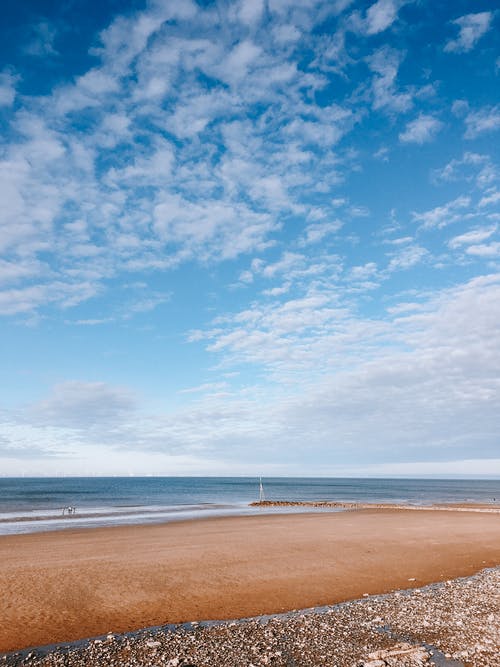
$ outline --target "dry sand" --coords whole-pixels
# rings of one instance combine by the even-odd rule
[[[199,619],[235,618],[332,603],[374,594],[472,574],[480,569],[500,564],[500,514],[382,509],[318,514],[250,516],[157,525],[80,530],[0,537],[0,652],[102,634],[109,631],[120,632],[148,626]]]

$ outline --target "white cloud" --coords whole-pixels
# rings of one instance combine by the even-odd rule
[[[404,54],[394,49],[387,47],[382,47],[376,51],[368,60],[369,67],[374,73],[372,84],[373,107],[375,110],[384,109],[400,112],[406,111],[411,107],[413,103],[411,94],[407,92],[400,92],[396,86],[396,80],[400,64],[404,58]]]
[[[459,28],[459,33],[457,38],[447,42],[444,48],[445,51],[461,53],[470,51],[484,34],[489,30],[493,16],[492,12],[481,12],[464,15],[452,22]]]
[[[368,35],[377,34],[386,30],[396,20],[399,9],[405,4],[408,4],[403,0],[379,0],[370,6],[366,14],[365,30]]]
[[[356,206],[350,206],[348,209],[348,213],[351,217],[358,218],[363,218],[368,217],[370,216],[370,212],[368,208],[364,206],[358,206],[360,205]]]
[[[274,263],[264,264],[260,267],[260,273],[266,278],[274,278],[276,275],[283,274],[289,275],[291,271],[304,266],[305,260],[305,256],[295,253],[289,252],[285,252],[281,258],[281,259]]]
[[[190,79],[189,68],[206,67],[211,73],[228,67],[225,50],[212,40],[163,40],[167,10],[155,5],[151,11],[115,21],[102,35],[103,47],[95,51],[102,63],[80,76],[73,85],[60,86],[51,97],[30,100],[30,112],[18,113],[15,125],[25,138],[10,142],[3,165],[2,198],[7,203],[2,212],[5,221],[4,248],[36,256],[39,251],[56,253],[60,282],[70,283],[66,277],[93,276],[97,284],[124,269],[167,268],[194,257],[204,261],[219,261],[264,247],[268,235],[279,227],[279,214],[294,207],[284,173],[295,188],[300,183],[300,165],[312,157],[301,145],[302,135],[292,142],[278,133],[277,151],[268,158],[258,128],[247,122],[237,141],[253,136],[262,146],[254,164],[243,170],[233,169],[236,141],[221,159],[222,169],[212,169],[204,155],[207,143],[196,147],[189,142],[215,122],[221,127],[228,107],[245,117],[249,110],[244,91],[236,97],[221,92],[201,95],[201,88]],[[132,68],[148,75],[145,85],[163,72],[165,62],[170,62],[184,81],[172,99],[173,113],[154,106],[136,107],[135,82],[128,78]],[[302,111],[317,113],[334,142],[350,128],[350,111],[335,108],[323,109],[302,102]],[[245,39],[231,50],[235,60],[227,72],[231,78],[244,72],[253,75],[253,65],[262,48]],[[259,94],[278,82],[291,82],[298,75],[293,65],[281,70],[266,56],[262,63],[259,84],[249,88]],[[38,298],[22,299],[16,309],[27,313],[29,302],[36,308],[52,302],[52,295],[63,293],[44,284],[30,287],[30,293]],[[72,116],[86,109],[88,128],[85,135],[73,132]],[[175,145],[162,137],[156,128],[173,132],[181,141]],[[286,158],[297,164],[293,174],[279,155],[286,150]],[[251,205],[241,204],[241,192],[249,192],[254,200]],[[285,111],[292,120],[296,107],[293,102]],[[75,225],[85,219],[85,234]],[[184,4],[186,17],[195,5]],[[224,159],[231,174],[225,179]],[[72,256],[83,260],[78,266],[71,260]],[[276,167],[269,170],[269,161],[275,159]],[[110,165],[103,173],[100,164]],[[118,97],[128,88],[127,97]],[[258,171],[253,168],[263,158]],[[232,190],[226,188],[230,177]],[[290,131],[291,122],[283,124]]]
[[[302,34],[300,30],[294,25],[286,25],[278,25],[273,28],[273,34],[278,43],[283,44],[287,44],[296,42],[300,38]]]
[[[208,382],[197,386],[179,390],[179,393],[185,394],[196,393],[218,392],[227,388],[228,385],[227,382]]]
[[[15,417],[2,430],[7,458],[23,444],[53,451],[60,455],[79,447],[79,457],[109,454],[119,472],[154,466],[155,471],[180,470],[208,472],[223,459],[228,473],[259,465],[261,470],[308,474],[323,472],[332,460],[332,471],[340,469],[366,470],[423,468],[436,459],[442,470],[456,470],[474,448],[477,463],[496,456],[498,444],[499,363],[496,337],[500,326],[500,275],[494,273],[427,296],[421,295],[419,303],[396,303],[389,318],[364,317],[340,302],[332,283],[325,293],[311,290],[301,298],[290,298],[285,303],[258,304],[218,321],[214,330],[199,333],[228,368],[250,362],[280,382],[279,389],[263,385],[236,390],[231,388],[228,374],[188,390],[189,405],[167,412],[145,413],[128,389],[94,382],[71,381],[55,387],[49,396]],[[273,467],[286,451],[287,463]]]
[[[171,176],[173,167],[175,163],[174,148],[169,142],[159,139],[150,148],[146,154],[141,154],[139,151],[135,154],[134,159],[122,168],[111,167],[107,174],[107,179],[109,184],[114,187],[118,187],[123,183],[135,185],[142,184],[146,187],[151,186],[155,186],[160,187],[166,183]]]
[[[413,143],[422,144],[433,140],[443,126],[443,123],[431,115],[425,114],[420,114],[417,118],[407,124],[405,131],[399,134],[400,141],[404,143]]]
[[[380,160],[384,162],[388,162],[389,158],[389,150],[387,147],[383,146],[374,153],[373,156],[376,159]]]
[[[392,463],[376,464],[365,466],[351,466],[349,474],[349,468],[345,469],[345,474],[350,477],[363,475],[392,477],[403,476],[415,478],[428,476],[433,477],[445,477],[451,475],[470,477],[475,476],[479,477],[500,475],[500,458],[471,458],[470,459],[437,461],[416,461],[401,463]]]
[[[224,57],[223,61],[215,70],[224,81],[235,84],[245,78],[250,68],[255,66],[257,60],[261,54],[261,48],[250,40],[245,40],[236,45],[229,54]]]
[[[304,237],[300,244],[303,245],[309,245],[321,242],[327,237],[336,233],[341,229],[343,225],[342,221],[335,219],[336,220],[318,222],[307,225],[304,231]]]
[[[71,325],[80,326],[97,326],[102,324],[106,324],[114,321],[114,318],[109,317],[107,318],[99,318],[83,319],[79,319],[74,321],[68,320],[64,323]]]
[[[218,201],[190,202],[179,196],[165,196],[157,203],[154,210],[154,228],[163,244],[182,247],[182,256],[189,257],[197,256],[204,259],[216,256],[220,258],[232,258],[256,248],[267,233],[276,227],[269,215],[255,213],[243,204],[234,204]]]
[[[336,15],[340,14],[353,4],[354,0],[333,0],[332,2],[333,10]]]
[[[485,132],[491,132],[500,128],[500,105],[493,106],[487,106],[477,111],[469,112],[465,119],[466,127],[465,138],[472,139]]]
[[[57,53],[54,47],[54,42],[56,35],[56,31],[55,27],[47,22],[43,21],[32,28],[33,36],[31,40],[25,48],[25,52],[30,55],[43,57],[46,56],[56,55]]]
[[[46,290],[40,286],[34,286],[17,289],[4,290],[0,292],[0,314],[5,315],[12,315],[26,312],[30,312],[42,303],[46,302]]]
[[[128,389],[121,387],[114,387],[101,382],[67,381],[54,387],[49,397],[33,405],[30,409],[35,418],[41,422],[54,425],[58,427],[85,428],[91,429],[102,424],[118,424],[136,408],[136,402],[134,397]]]
[[[349,273],[349,280],[357,281],[362,280],[367,280],[368,278],[372,278],[377,277],[378,273],[378,268],[376,263],[372,262],[365,263],[367,264],[352,267]]]
[[[471,202],[470,197],[465,196],[461,196],[443,205],[422,213],[413,213],[414,220],[422,223],[422,229],[441,228],[457,221],[464,217],[464,209],[468,208]]]
[[[242,271],[239,277],[239,281],[242,283],[246,284],[250,284],[253,282],[254,278],[252,271],[246,270]]]
[[[318,54],[324,43],[308,32],[313,24],[347,9],[349,2],[341,0],[332,5],[304,2],[273,2],[271,23],[256,31],[265,3],[240,1],[232,10],[217,12],[188,1],[169,4],[154,1],[144,10],[117,17],[99,36],[92,67],[43,96],[23,96],[2,156],[0,187],[3,251],[10,251],[9,262],[19,262],[16,285],[33,278],[22,293],[3,294],[5,312],[30,312],[51,304],[64,306],[100,292],[107,280],[128,271],[166,270],[192,260],[210,264],[261,251],[277,241],[272,235],[283,227],[289,215],[303,216],[314,206],[299,203],[305,194],[319,201],[329,223],[311,219],[301,234],[301,247],[326,239],[342,225],[332,214],[334,191],[355,164],[355,158],[337,145],[363,119],[364,109],[348,100],[344,104],[317,104],[316,95],[329,81],[318,64],[305,69],[294,49],[298,39]],[[394,72],[379,72],[381,79],[392,81],[392,99],[378,100],[386,108],[405,105],[394,84],[399,60],[396,54]],[[4,75],[7,102],[13,102],[12,75]],[[52,276],[41,272],[41,255],[51,257]],[[200,72],[213,82],[209,88],[200,78]],[[98,320],[102,317],[79,317],[83,320]],[[28,264],[39,272],[28,274]],[[15,281],[11,266],[9,282]],[[376,9],[369,14],[375,23]],[[77,290],[78,280],[86,289]]]
[[[449,246],[454,249],[466,245],[476,244],[489,238],[496,232],[497,227],[496,225],[488,228],[478,228],[452,238],[448,243]]]
[[[262,15],[264,8],[264,4],[263,0],[241,0],[239,10],[239,17],[242,22],[248,24],[253,25],[259,21]]]
[[[469,109],[469,105],[468,101],[462,99],[458,99],[453,102],[451,108],[452,113],[458,117],[462,117],[466,114]]]
[[[283,285],[263,290],[262,293],[263,295],[271,297],[278,297],[283,295],[289,292],[291,287],[291,282],[285,282]]]
[[[409,85],[412,67],[399,69],[407,53],[381,44],[382,33],[395,24],[402,1],[373,1],[355,32],[353,16],[341,16],[331,35],[309,30],[351,6],[349,0],[325,3],[303,0],[243,1],[226,11],[189,2],[165,3],[157,0],[145,10],[117,19],[103,33],[91,69],[41,97],[15,96],[16,77],[5,72],[0,82],[0,100],[15,106],[12,129],[3,146],[0,185],[2,240],[0,312],[18,317],[48,307],[67,309],[101,294],[107,281],[123,286],[130,271],[165,271],[195,261],[217,281],[223,273],[233,283],[239,273],[240,307],[224,315],[224,293],[214,294],[219,315],[208,328],[192,333],[193,344],[206,345],[214,381],[203,378],[181,394],[190,405],[152,414],[139,406],[131,390],[102,382],[72,381],[61,383],[44,399],[24,411],[22,421],[32,429],[27,441],[44,443],[41,452],[92,449],[119,453],[158,453],[188,470],[191,464],[204,471],[229,456],[251,469],[253,456],[271,466],[268,442],[276,443],[276,456],[288,450],[296,470],[313,459],[348,461],[366,454],[366,461],[396,456],[420,461],[422,441],[425,456],[463,457],[466,448],[484,442],[483,455],[495,445],[495,408],[498,404],[498,352],[493,344],[498,327],[498,277],[438,291],[431,252],[391,216],[391,241],[382,241],[375,227],[382,212],[363,194],[360,205],[347,199],[344,183],[352,170],[363,179],[363,151],[373,154],[373,146],[359,140],[379,113],[405,113],[432,91],[439,102],[439,87]],[[455,180],[471,181],[461,196],[436,207],[427,198],[412,219],[426,230],[472,218],[477,228],[455,236],[448,244],[467,265],[493,265],[498,256],[494,219],[496,167],[490,157],[471,150],[446,164],[439,177],[452,192]],[[155,276],[145,291],[128,293],[114,309],[102,303],[61,316],[70,324],[91,327],[116,322],[132,330],[131,316],[149,313],[169,299],[169,276]],[[410,144],[432,140],[441,128],[442,110],[426,114],[416,109],[399,138]],[[467,139],[497,127],[496,106],[473,110],[464,102],[453,107],[467,125]],[[413,289],[398,298],[384,291],[383,314],[376,315],[374,288],[408,283]],[[243,375],[234,385],[224,372],[248,364],[260,383],[253,387]],[[368,63],[371,74],[368,86],[349,77]],[[481,187],[481,223],[468,190]],[[29,451],[17,423],[15,447],[19,457]],[[420,265],[425,265],[429,294],[418,293]],[[384,144],[398,132],[390,117]],[[404,35],[398,32],[391,44],[404,44]],[[223,271],[213,271],[215,263],[227,261]],[[12,453],[13,441],[7,439],[3,450]],[[376,169],[393,169],[389,161]]]
[[[17,81],[17,76],[5,71],[0,74],[0,107],[5,106],[11,106],[14,102],[16,91],[15,85]]]
[[[195,4],[189,0],[179,0],[173,4],[167,4],[159,2],[153,2],[150,10],[143,11],[129,17],[119,17],[106,29],[102,31],[100,37],[102,46],[93,50],[92,54],[101,56],[109,64],[111,69],[125,69],[129,67],[131,62],[147,47],[148,42],[166,21],[178,19],[189,19],[195,16],[197,10]]]
[[[99,68],[95,68],[88,71],[77,79],[75,88],[78,90],[83,90],[87,93],[93,95],[99,95],[117,92],[119,89],[119,82],[115,76],[103,69]]]
[[[45,264],[33,259],[24,258],[21,260],[15,261],[11,261],[0,259],[0,286],[4,284],[20,282],[27,278],[33,278],[45,273],[50,273],[49,267]]]
[[[496,190],[493,190],[488,192],[483,196],[479,202],[479,206],[480,208],[498,204],[500,201],[500,191]]]
[[[176,308],[184,291],[177,281],[200,270],[200,308],[189,314],[197,354],[206,346],[205,367],[181,395],[173,389],[172,409],[142,410],[131,389],[87,380],[61,382],[43,399],[13,417],[0,445],[5,456],[68,456],[75,471],[80,469],[78,455],[116,461],[122,472],[134,458],[145,473],[146,460],[189,472],[231,470],[237,463],[245,471],[290,451],[290,471],[333,459],[348,468],[362,454],[367,463],[398,456],[400,467],[446,455],[451,462],[466,457],[465,449],[485,442],[481,456],[497,444],[493,407],[498,405],[498,352],[493,344],[498,327],[498,280],[493,278],[438,291],[451,274],[436,270],[444,242],[446,257],[479,272],[498,261],[497,166],[473,144],[467,153],[458,144],[435,179],[451,201],[435,207],[439,194],[419,190],[421,210],[405,225],[404,192],[375,191],[381,179],[398,165],[367,160],[394,156],[399,133],[410,162],[418,144],[435,138],[442,125],[446,84],[432,81],[432,73],[414,66],[414,41],[403,28],[401,0],[371,0],[358,12],[352,0],[238,0],[232,4],[150,1],[144,10],[118,16],[98,38],[90,68],[41,95],[29,95],[14,70],[0,75],[0,96],[7,129],[3,137],[0,171],[1,230],[0,312],[20,321],[37,314],[69,324],[75,336],[81,326],[140,332],[148,319],[150,340],[173,331],[154,331],[173,289]],[[448,123],[464,123],[468,140],[498,127],[495,103],[476,109],[463,100],[455,102]],[[461,23],[456,43],[476,45],[480,26]],[[434,232],[423,239],[422,229],[437,230],[458,221],[456,235]],[[377,176],[355,202],[346,195],[370,180],[374,169]],[[53,47],[55,35],[47,33],[36,49],[47,54]],[[106,286],[119,289],[111,306],[105,295]],[[237,381],[225,376],[228,369],[242,371]],[[213,322],[204,328],[199,319],[213,316]],[[433,111],[422,111],[431,96]]]
[[[390,272],[398,270],[404,270],[412,267],[419,263],[429,254],[427,250],[421,246],[417,245],[411,245],[398,251],[391,259],[387,270]]]
[[[53,278],[38,284],[0,290],[0,315],[14,315],[24,313],[29,314],[48,304],[57,304],[61,309],[71,308],[97,295],[101,289],[98,284],[89,280],[83,280],[81,275],[71,281],[61,281]]]
[[[384,240],[384,243],[391,245],[398,246],[404,245],[410,243],[411,243],[415,240],[414,237],[410,236],[406,236],[404,237],[400,237],[392,239],[388,239]]]
[[[466,249],[466,253],[470,255],[486,258],[493,258],[500,257],[500,242],[491,242],[493,243],[485,244],[471,245]]]
[[[461,158],[454,158],[447,163],[444,167],[433,172],[433,177],[438,181],[450,182],[462,180],[469,181],[475,181],[478,187],[483,188],[488,186],[497,179],[497,170],[489,155],[483,154],[471,151],[466,151]]]
[[[422,299],[421,303],[393,309],[394,317],[386,321],[359,318],[326,295],[312,295],[270,307],[256,304],[250,311],[218,323],[218,328],[205,333],[211,349],[223,355],[228,363],[253,362],[277,378],[290,380],[289,392],[268,396],[264,404],[256,398],[241,406],[239,428],[254,430],[252,440],[258,449],[272,433],[275,449],[286,448],[288,460],[301,460],[308,470],[314,460],[356,461],[362,451],[363,461],[394,460],[394,452],[398,450],[402,461],[440,460],[444,461],[466,459],[472,445],[486,457],[494,453],[497,445],[497,410],[500,388],[497,379],[500,370],[496,342],[500,314],[495,305],[500,298],[500,274],[482,277]],[[259,405],[259,424],[266,424],[264,431],[252,424],[250,415]],[[308,379],[294,392],[294,381],[301,370]],[[231,442],[241,442],[241,429]]]
[[[271,296],[277,296],[288,292],[292,284],[299,285],[308,285],[311,280],[319,280],[323,277],[335,275],[339,272],[340,265],[337,257],[320,252],[314,259],[304,254],[290,251],[285,251],[279,258],[274,261],[267,262],[259,258],[253,258],[251,265],[251,269],[242,273],[240,277],[240,281],[250,284],[257,276],[266,280],[285,279],[285,283],[277,287],[265,290],[264,294]],[[304,243],[300,243],[302,248]]]
[[[131,303],[125,305],[123,309],[122,316],[125,320],[139,313],[149,313],[157,308],[158,306],[168,302],[171,298],[171,294],[167,293],[154,293],[148,292],[147,296],[136,300]]]

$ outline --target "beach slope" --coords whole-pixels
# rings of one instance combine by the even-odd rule
[[[381,509],[330,513],[234,517],[158,525],[120,527],[0,537],[0,652],[155,625],[195,620],[237,618],[332,603],[472,574],[483,568],[500,564],[500,514],[445,511],[413,511]]]

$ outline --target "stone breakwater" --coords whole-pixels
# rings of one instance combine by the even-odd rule
[[[358,600],[334,606],[238,621],[195,623],[150,629],[124,635],[109,634],[104,637],[64,646],[20,652],[0,657],[0,667],[301,667],[498,667],[500,642],[500,567],[483,571],[472,577]]]
[[[369,509],[384,509],[426,511],[432,510],[439,511],[495,513],[500,513],[500,506],[489,504],[451,504],[441,505],[437,504],[429,505],[396,504],[397,503],[368,503],[336,501],[297,501],[275,500],[266,500],[262,501],[256,501],[248,504],[253,507],[295,507],[314,508],[354,510]]]

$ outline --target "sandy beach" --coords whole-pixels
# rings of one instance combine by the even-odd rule
[[[500,514],[379,509],[317,514],[251,516],[166,524],[5,536],[0,539],[0,619],[0,652],[157,625],[204,619],[232,619],[333,603],[464,576],[500,564]]]
[[[205,622],[152,628],[121,635],[113,634],[52,648],[21,651],[0,658],[4,667],[498,667],[498,648],[500,644],[500,567],[481,571],[472,577],[450,580],[420,588],[367,597],[335,605],[237,621]]]

